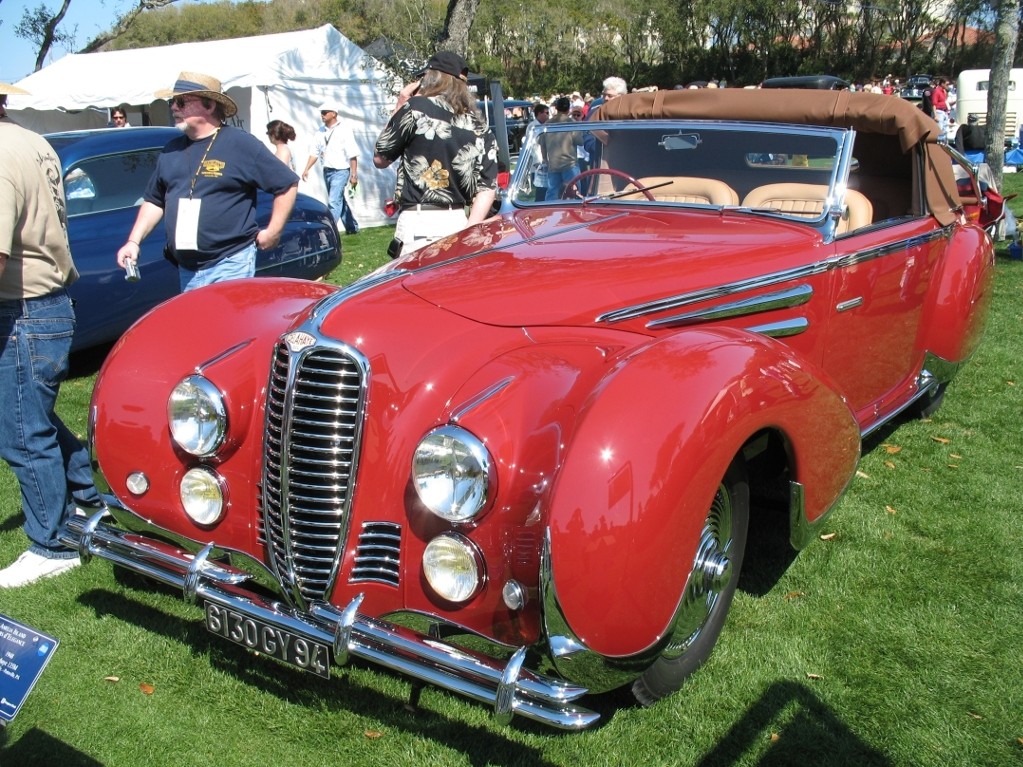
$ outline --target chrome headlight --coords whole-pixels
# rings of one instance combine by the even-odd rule
[[[179,491],[182,504],[187,515],[197,524],[206,526],[213,525],[221,519],[225,508],[225,501],[222,480],[217,474],[207,468],[194,468],[186,472],[181,481]]]
[[[479,439],[461,427],[446,425],[433,430],[422,439],[414,454],[412,464],[412,479],[419,498],[431,512],[450,522],[464,522],[472,519],[484,510],[493,493],[496,476],[493,462],[487,449]]]
[[[443,534],[433,539],[426,547],[423,556],[423,570],[428,582],[435,592],[445,600],[453,602],[464,602],[476,594],[484,581],[484,574],[482,558],[477,548],[465,537],[454,534]]]
[[[212,455],[223,443],[227,430],[227,415],[224,400],[216,386],[202,375],[191,375],[180,382],[173,390],[167,403],[168,419],[172,438],[179,447],[195,457],[206,457]]]

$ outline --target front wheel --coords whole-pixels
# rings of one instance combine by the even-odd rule
[[[723,627],[738,581],[745,553],[750,511],[748,482],[744,463],[738,456],[728,467],[711,504],[703,527],[692,569],[681,604],[673,641],[662,654],[632,685],[633,696],[643,705],[649,705],[679,689],[687,678],[708,658]]]

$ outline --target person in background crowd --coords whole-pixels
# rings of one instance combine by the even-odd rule
[[[461,56],[451,51],[439,51],[430,58],[419,80],[407,84],[399,95],[395,111],[376,142],[374,163],[377,168],[386,168],[399,159],[395,197],[401,211],[397,222],[391,255],[395,257],[413,252],[436,240],[484,220],[490,216],[497,189],[497,141],[477,109],[475,98],[468,89],[468,67]]]
[[[293,157],[287,142],[295,140],[296,136],[295,130],[291,125],[279,120],[273,120],[267,124],[267,136],[274,148],[274,154],[292,170],[295,171]]]
[[[534,190],[534,200],[538,202],[545,200],[547,191],[547,168],[542,165],[543,161],[539,144],[535,144],[534,149],[533,163],[536,167],[533,180]],[[527,144],[532,136],[538,132],[541,126],[547,122],[549,117],[549,106],[539,101],[532,108],[533,118],[526,127],[523,140],[523,147]]]
[[[111,110],[111,127],[131,127],[128,121],[126,107],[122,106],[118,106]]]
[[[578,149],[583,148],[583,131],[566,131],[541,134],[540,143],[543,160],[548,165],[548,190],[547,199],[559,199],[565,192],[567,183],[580,173],[578,161]],[[554,107],[557,114],[547,122],[552,125],[574,122],[570,115],[571,102],[569,98],[563,96],[555,100]],[[585,194],[584,190],[575,189],[577,194]]]
[[[932,84],[932,91],[931,100],[933,111],[933,116],[939,124],[939,131],[938,140],[941,141],[947,140],[947,136],[949,125],[949,107],[947,99],[947,93],[945,89],[946,79],[942,77],[936,77]]]
[[[603,88],[601,96],[593,100],[586,115],[586,120],[592,120],[595,112],[603,103],[628,93],[628,85],[624,79],[616,76],[612,76],[605,79],[602,84]],[[584,147],[589,162],[595,166],[599,163],[600,147],[597,137],[592,133],[585,134]],[[595,179],[587,179],[590,183],[595,183]],[[585,188],[582,193],[587,194],[589,190]]]
[[[584,145],[579,145],[576,150],[579,168],[580,172],[584,172],[590,168],[589,155]],[[581,105],[577,106],[573,101],[569,111],[569,116],[572,121],[580,121],[584,120],[584,111]]]
[[[933,119],[936,119],[933,103],[933,86],[929,84],[921,91],[921,100],[919,107],[925,114]]]
[[[590,109],[588,110],[587,119],[592,115],[593,111],[606,101],[608,101],[628,93],[628,87],[626,81],[620,77],[613,76],[606,78],[603,82],[602,95],[594,99],[590,104]]]
[[[263,142],[247,132],[224,123],[238,111],[234,101],[224,93],[220,81],[203,74],[182,71],[172,89],[157,92],[156,97],[171,99],[171,114],[184,135],[171,140],[160,154],[127,241],[116,254],[120,267],[138,259],[141,241],[164,219],[167,242],[167,254],[178,266],[182,292],[220,281],[254,276],[257,250],[276,248],[297,196],[298,176],[275,158]],[[256,218],[257,189],[274,195],[268,226],[260,230]]]
[[[358,184],[358,150],[352,133],[338,119],[338,107],[332,100],[320,105],[320,113],[323,124],[316,134],[313,150],[301,175],[303,180],[308,180],[308,173],[318,159],[322,161],[324,178],[328,193],[328,204],[339,227],[344,229],[347,234],[358,234],[359,226],[347,201],[346,192],[350,186],[353,193]]]
[[[986,142],[986,131],[984,126],[979,124],[979,119],[977,114],[970,114],[967,119],[967,123],[959,126],[955,136],[954,143],[957,150],[961,152],[972,151],[984,151]]]
[[[0,456],[8,463],[19,484],[29,548],[0,572],[0,588],[20,587],[67,571],[80,565],[78,553],[60,543],[60,533],[77,506],[99,508],[101,501],[92,480],[89,453],[54,411],[59,388],[66,375],[75,322],[74,308],[65,288],[79,277],[68,247],[66,206],[61,177],[61,164],[53,148],[38,134],[21,128],[6,117],[7,94],[27,95],[23,89],[0,82],[0,339],[0,396],[5,404],[0,410]]]

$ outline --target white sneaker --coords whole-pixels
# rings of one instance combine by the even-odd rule
[[[0,571],[0,588],[12,588],[28,585],[42,579],[56,576],[79,566],[82,562],[78,556],[71,558],[51,558],[40,555],[32,551],[26,551],[12,564]]]

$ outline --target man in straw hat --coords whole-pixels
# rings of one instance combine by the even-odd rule
[[[184,135],[169,142],[159,157],[128,239],[116,255],[120,267],[138,259],[141,241],[164,219],[168,246],[168,256],[178,264],[182,292],[215,282],[255,275],[256,251],[274,248],[289,217],[297,195],[298,175],[277,159],[264,144],[249,133],[225,124],[225,120],[236,114],[237,106],[223,91],[220,81],[203,73],[181,72],[173,87],[156,93],[156,97],[170,99],[172,117]],[[271,217],[265,229],[259,229],[255,216],[257,189],[274,195]]]
[[[18,126],[5,115],[7,94],[27,95],[23,89],[0,82],[0,345],[0,446],[0,455],[10,466],[19,483],[25,531],[31,545],[14,563],[0,570],[0,588],[20,587],[70,570],[80,563],[77,552],[62,545],[58,535],[77,505],[98,507],[101,501],[93,484],[87,451],[53,410],[61,381],[65,378],[76,316],[65,288],[79,277],[68,247],[65,201],[60,160],[50,145],[39,135]]]
[[[431,57],[419,79],[405,86],[399,95],[397,108],[376,143],[374,161],[376,167],[384,169],[400,157],[395,196],[401,210],[396,227],[392,256],[412,252],[440,238],[488,218],[496,195],[497,147],[495,138],[477,109],[474,97],[467,88],[468,67],[462,57],[452,51],[440,51]]]

